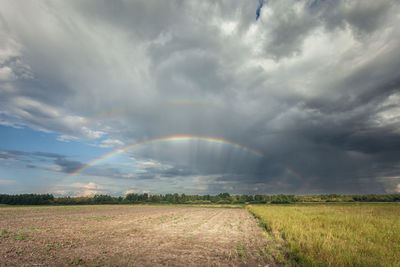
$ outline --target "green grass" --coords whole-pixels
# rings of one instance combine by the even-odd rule
[[[9,237],[9,233],[6,229],[2,229],[0,233],[0,238],[5,238]]]
[[[286,242],[290,259],[296,263],[305,266],[400,266],[400,205],[396,204],[344,204],[340,205],[321,204],[317,205],[252,205],[247,207],[249,211],[262,220],[261,225],[276,237]]]

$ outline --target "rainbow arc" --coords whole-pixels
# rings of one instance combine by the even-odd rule
[[[71,173],[69,177],[73,176],[98,163],[115,155],[120,154],[126,151],[143,145],[163,142],[184,141],[204,141],[214,143],[229,145],[246,151],[259,157],[263,157],[263,153],[259,151],[241,144],[227,140],[219,138],[211,137],[200,136],[184,135],[179,135],[175,136],[172,136],[152,139],[136,143],[117,149],[99,157],[91,161],[85,165]]]

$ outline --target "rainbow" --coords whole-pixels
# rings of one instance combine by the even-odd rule
[[[172,136],[152,139],[140,142],[135,143],[115,150],[110,152],[95,159],[68,175],[68,177],[73,176],[94,165],[98,163],[115,155],[122,153],[126,151],[143,145],[162,142],[179,141],[205,141],[214,143],[230,145],[234,147],[242,149],[262,158],[264,156],[261,152],[238,143],[219,138],[198,136],[184,135],[180,135],[178,136]]]
[[[310,184],[309,180],[307,179],[306,179],[294,170],[292,168],[288,167],[286,168],[288,172],[295,176],[297,178],[304,183],[309,184]]]
[[[95,121],[108,119],[113,117],[125,114],[127,110],[127,108],[123,107],[118,107],[120,108],[116,108],[106,111],[104,111],[94,116],[88,118],[88,122],[93,122]]]

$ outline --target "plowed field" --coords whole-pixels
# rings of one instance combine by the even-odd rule
[[[263,235],[263,230],[257,225],[257,221],[244,209],[236,208],[222,208],[166,206],[101,205],[103,206],[67,206],[45,207],[6,207],[0,209],[0,266],[111,266],[238,266],[242,265],[255,266],[273,266],[267,252],[271,241]]]

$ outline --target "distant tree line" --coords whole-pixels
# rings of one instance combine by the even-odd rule
[[[24,194],[14,195],[0,194],[0,204],[19,205],[66,205],[89,204],[118,204],[151,203],[178,204],[234,204],[257,203],[283,204],[296,203],[309,203],[344,202],[400,202],[400,194],[392,194],[378,195],[374,194],[364,195],[340,195],[336,194],[314,195],[305,195],[301,196],[295,195],[286,195],[282,194],[276,195],[231,195],[228,193],[221,193],[217,195],[201,195],[171,194],[154,194],[150,195],[146,193],[140,194],[132,193],[122,197],[123,196],[116,197],[108,195],[96,195],[92,197],[55,197],[50,194]]]
[[[26,194],[14,195],[0,194],[0,204],[19,205],[39,205],[50,204],[54,203],[54,196],[50,194]]]

